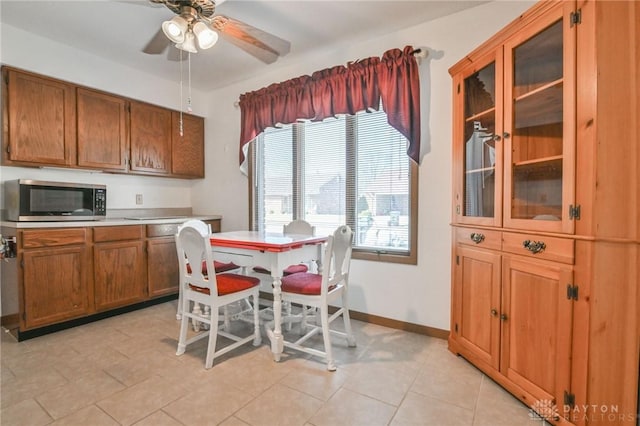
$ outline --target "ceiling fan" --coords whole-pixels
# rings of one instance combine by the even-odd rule
[[[173,42],[176,48],[192,53],[197,53],[196,45],[201,49],[206,49],[212,47],[218,39],[218,34],[226,40],[267,64],[275,62],[280,57],[290,52],[290,42],[252,26],[238,20],[221,15],[215,15],[215,8],[226,0],[149,0],[149,2],[163,5],[176,14],[171,20],[163,22],[162,26],[144,48],[143,52],[150,54],[161,54]]]

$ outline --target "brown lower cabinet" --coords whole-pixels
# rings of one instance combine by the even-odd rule
[[[94,275],[95,307],[97,312],[143,301],[148,296],[144,240],[144,224],[135,226],[119,226],[94,228],[94,242],[93,253]]]
[[[37,230],[23,230],[21,239],[23,250],[19,259],[21,267],[18,274],[22,276],[22,284],[19,289],[20,317],[20,329],[31,329],[87,315],[91,312],[92,305],[90,301],[87,283],[91,273],[90,251],[88,245],[88,234],[90,230],[81,228],[66,230],[52,230],[43,233]]]
[[[95,314],[102,314],[178,293],[178,265],[174,236],[180,224],[154,224],[150,225],[134,225],[67,228],[36,228],[17,231],[17,261],[19,266],[14,276],[3,275],[3,285],[11,285],[15,282],[18,287],[19,303],[19,332],[26,332],[85,318]],[[211,224],[212,232],[220,232],[220,219],[205,222]]]

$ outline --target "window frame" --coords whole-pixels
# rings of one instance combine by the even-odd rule
[[[417,265],[418,241],[418,201],[419,166],[413,161],[409,159],[409,210],[410,214],[409,223],[409,247],[407,255],[381,249],[369,249],[352,245],[352,259],[414,265]],[[294,122],[292,132],[292,148],[294,160],[292,166],[293,180],[292,184],[293,196],[292,214],[294,219],[301,217],[301,207],[297,202],[298,197],[294,195],[300,193],[302,184],[301,169],[298,165],[304,156],[300,133],[304,130],[300,124]],[[248,156],[249,165],[248,170],[249,229],[257,230],[257,213],[254,209],[257,183],[255,170],[256,154],[256,144],[263,142],[264,134],[263,132],[249,145]],[[346,142],[346,174],[345,178],[347,182],[355,182],[356,174],[356,159],[355,144]],[[346,204],[346,224],[355,229],[357,219],[355,202],[353,206]],[[347,115],[346,120],[347,134],[355,134],[355,117]],[[346,185],[345,199],[357,200],[354,193],[356,185]]]

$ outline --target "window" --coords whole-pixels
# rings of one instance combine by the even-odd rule
[[[387,123],[386,114],[381,110],[325,120],[321,122],[307,122],[267,129],[257,140],[252,157],[252,228],[263,231],[281,232],[283,225],[294,219],[303,219],[315,226],[317,235],[330,234],[340,225],[347,224],[354,230],[353,258],[415,264],[417,247],[417,167],[406,154],[407,139]]]

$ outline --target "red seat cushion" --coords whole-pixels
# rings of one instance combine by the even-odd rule
[[[255,266],[253,269],[255,272],[269,274],[271,273],[270,270],[266,269],[266,268],[259,266]]]
[[[310,295],[320,295],[321,288],[322,276],[317,274],[304,272],[300,272],[283,277],[281,287],[282,291],[292,293]]]
[[[232,262],[226,263],[225,263],[217,261],[214,260],[214,267],[217,273],[227,272],[228,271],[239,268],[240,267]],[[203,265],[203,269],[205,265],[206,267],[206,261]]]
[[[233,262],[225,263],[214,260],[214,267],[217,273],[226,272],[238,268]],[[202,274],[206,276],[208,273],[206,265],[206,261],[202,261],[202,265],[201,268]],[[187,274],[192,272],[191,268],[189,264],[187,264]]]
[[[217,274],[216,279],[218,291],[218,295],[225,295],[251,288],[260,284],[260,279],[239,274],[225,273],[223,274]],[[210,294],[209,289],[195,286],[190,284],[190,288],[195,291],[201,292],[206,294]]]
[[[308,272],[308,267],[303,264],[297,264],[295,265],[291,265],[283,270],[283,276],[291,275],[295,273]],[[261,266],[257,266],[252,269],[256,272],[260,273],[271,274],[271,271]]]
[[[303,273],[308,271],[308,267],[306,265],[302,264],[298,264],[294,265],[291,265],[284,269],[283,271],[283,275],[285,276],[297,273]]]

